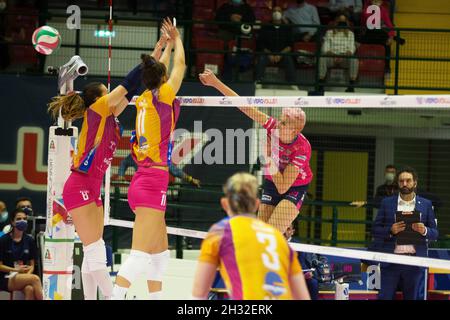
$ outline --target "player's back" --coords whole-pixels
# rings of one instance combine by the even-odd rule
[[[249,215],[238,215],[217,224],[222,233],[219,247],[220,265],[220,271],[227,287],[230,291],[233,299],[257,300],[262,299],[292,299],[289,283],[289,278],[291,274],[302,271],[296,262],[296,256],[281,233],[271,226]]]

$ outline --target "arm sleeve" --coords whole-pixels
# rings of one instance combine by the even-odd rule
[[[386,239],[390,238],[390,230],[392,226],[391,225],[387,225],[385,221],[385,217],[387,213],[386,202],[384,199],[381,203],[380,209],[378,210],[376,218],[374,222],[372,231],[374,238],[379,239]]]
[[[333,31],[327,31],[324,38],[323,43],[322,49],[322,53],[325,53],[331,50],[331,43],[330,45],[331,39],[331,32]]]
[[[349,31],[348,48],[347,52],[348,51],[352,52],[352,54],[354,54],[356,50],[354,34],[352,31]]]

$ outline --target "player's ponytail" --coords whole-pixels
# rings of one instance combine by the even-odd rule
[[[94,103],[98,98],[102,96],[102,84],[98,82],[92,82],[85,86],[83,90],[82,95],[76,92],[72,92],[66,95],[60,95],[53,97],[51,101],[48,105],[48,111],[52,117],[55,121],[58,118],[60,111],[62,116],[65,121],[70,121],[78,119],[83,117],[84,113],[88,107]]]
[[[237,173],[228,179],[228,180],[224,187],[224,192],[229,201],[230,208],[234,214],[250,214],[255,213],[257,209],[258,191],[258,186],[257,179],[253,175],[246,173]]]

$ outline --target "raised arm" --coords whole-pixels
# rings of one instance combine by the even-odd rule
[[[186,68],[185,59],[185,53],[183,44],[179,33],[176,27],[174,27],[170,19],[165,19],[163,24],[163,28],[174,42],[174,51],[173,68],[170,74],[169,78],[168,83],[172,88],[176,94],[179,90],[181,86],[184,76]],[[170,52],[168,52],[168,57],[168,61],[170,58]],[[167,50],[167,47],[164,53],[165,54]]]
[[[219,80],[211,70],[205,69],[205,71],[199,75],[199,79],[204,85],[213,87],[223,94],[225,96],[240,96],[236,92]],[[254,107],[238,107],[241,111],[253,120],[263,126],[267,121],[269,117],[268,115],[260,111]]]

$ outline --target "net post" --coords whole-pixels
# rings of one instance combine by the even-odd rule
[[[336,206],[333,206],[332,211],[332,246],[336,246],[337,245],[338,221],[338,210]]]

